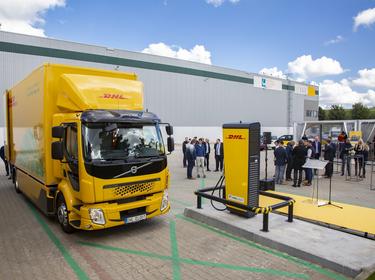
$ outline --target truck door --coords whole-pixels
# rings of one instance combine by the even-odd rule
[[[66,162],[64,165],[64,176],[68,177],[68,179],[74,191],[80,191],[79,182],[78,156],[78,142],[77,123],[71,123],[66,125],[65,140],[65,154]]]

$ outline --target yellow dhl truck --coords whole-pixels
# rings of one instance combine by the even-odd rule
[[[125,224],[151,218],[168,212],[170,208],[168,197],[169,173],[165,148],[160,127],[166,125],[168,153],[174,150],[173,127],[168,124],[163,124],[155,114],[143,111],[143,86],[135,74],[54,64],[45,64],[35,70],[27,77],[5,93],[6,115],[6,156],[10,164],[15,191],[24,193],[41,211],[48,215],[55,215],[63,230],[69,233],[75,229],[96,230]]]

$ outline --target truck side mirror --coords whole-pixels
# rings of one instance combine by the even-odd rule
[[[167,139],[167,145],[168,151],[170,154],[173,150],[174,152],[174,138],[169,136]]]
[[[52,143],[52,159],[59,160],[63,160],[64,156],[64,149],[63,142],[59,141],[57,141]]]
[[[55,126],[53,127],[52,128],[52,137],[55,138],[60,138],[60,139],[64,137],[65,128],[62,126]]]
[[[166,127],[166,131],[169,136],[172,135],[173,135],[173,126],[172,126],[168,124]]]

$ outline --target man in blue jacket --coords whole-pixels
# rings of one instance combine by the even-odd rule
[[[195,144],[196,155],[197,167],[197,177],[199,178],[202,176],[204,178],[206,177],[204,167],[205,158],[206,154],[206,147],[203,143],[203,139],[201,138],[200,137],[197,144]],[[200,174],[200,169],[202,172],[202,174]]]
[[[287,153],[284,147],[284,142],[282,141],[280,141],[278,146],[275,150],[274,152],[275,162],[275,183],[278,184],[283,184],[283,181],[285,169],[287,161]]]

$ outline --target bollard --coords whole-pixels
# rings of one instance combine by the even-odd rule
[[[197,207],[198,209],[202,209],[202,199],[200,195],[197,195]]]
[[[291,204],[288,206],[288,220],[286,221],[290,222],[293,222],[293,206],[295,205]]]
[[[268,213],[264,213],[263,216],[263,229],[261,231],[266,232],[270,231],[268,229],[268,225],[269,215]]]

